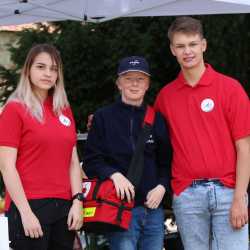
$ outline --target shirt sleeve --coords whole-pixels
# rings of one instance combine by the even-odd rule
[[[19,147],[20,142],[22,134],[23,120],[21,114],[21,104],[12,102],[7,104],[6,105],[3,110],[0,116],[0,145],[3,146],[7,146],[17,148]],[[24,109],[23,112],[25,112]]]
[[[104,126],[104,122],[102,118],[102,116],[100,112],[95,112],[91,128],[88,134],[87,141],[85,146],[85,150],[83,155],[84,157],[84,170],[89,177],[97,177],[101,179],[105,179],[110,177],[113,173],[117,172],[119,171],[111,166],[113,165],[108,164],[106,159],[107,157],[105,153],[105,149],[104,134],[105,133]]]
[[[159,184],[163,185],[166,189],[166,190],[170,191],[171,168],[172,154],[172,150],[170,141],[166,122],[160,114],[161,113],[157,113],[156,120],[156,126],[155,128],[157,136],[156,158],[156,160],[158,168],[158,184]]]
[[[250,104],[249,99],[246,93],[241,85],[237,82],[233,85],[233,88],[231,89],[229,97],[226,102],[226,115],[231,131],[232,136],[235,141],[250,135]]]

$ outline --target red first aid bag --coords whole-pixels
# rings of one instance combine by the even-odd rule
[[[83,194],[84,198],[83,205],[83,225],[84,231],[88,232],[101,233],[109,231],[113,231],[126,230],[128,229],[132,214],[131,211],[134,205],[133,201],[129,203],[128,201],[122,200],[117,197],[116,191],[112,180],[108,179],[103,181],[95,179],[83,179]]]

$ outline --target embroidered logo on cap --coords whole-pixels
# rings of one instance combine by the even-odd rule
[[[59,121],[65,126],[69,127],[71,124],[71,122],[69,118],[64,115],[61,114],[59,117]]]
[[[134,66],[138,64],[139,64],[141,63],[137,60],[132,60],[134,61],[131,61],[128,63]]]
[[[214,101],[212,99],[208,98],[204,99],[201,103],[201,107],[202,111],[207,112],[209,112],[213,110],[214,106]]]

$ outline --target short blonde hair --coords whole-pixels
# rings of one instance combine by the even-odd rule
[[[67,96],[64,88],[63,69],[62,62],[60,54],[57,49],[53,46],[49,44],[37,44],[31,48],[27,56],[24,64],[22,69],[20,79],[16,89],[10,96],[6,102],[15,101],[23,103],[34,117],[41,122],[43,121],[43,108],[41,102],[32,89],[30,78],[30,70],[33,63],[36,57],[41,53],[46,53],[50,55],[52,60],[57,65],[58,75],[55,86],[51,89],[50,89],[49,93],[53,98],[53,110],[56,115],[60,115],[63,109],[69,106]]]

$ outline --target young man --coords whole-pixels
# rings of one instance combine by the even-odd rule
[[[139,186],[135,188],[126,176],[135,148],[138,137],[142,129],[143,120],[146,109],[144,101],[144,96],[149,87],[150,79],[149,65],[143,57],[134,56],[122,59],[119,64],[118,71],[118,77],[116,83],[121,96],[117,101],[110,105],[99,109],[94,115],[93,122],[89,132],[84,154],[85,160],[85,169],[88,177],[96,177],[104,179],[109,178],[113,180],[117,195],[120,199],[135,200],[135,206],[132,211],[132,219],[128,231],[120,232],[112,232],[107,235],[110,243],[111,250],[162,250],[163,246],[164,230],[164,216],[161,204],[168,182],[168,170],[171,154],[171,150],[168,135],[163,117],[157,112],[151,133],[146,143],[144,153],[144,167],[142,177]]]
[[[203,34],[201,21],[188,17],[178,17],[169,28],[168,35],[170,42],[170,49],[180,65],[181,71],[177,79],[164,87],[157,96],[155,108],[162,113],[169,124],[171,141],[173,148],[172,175],[172,188],[174,192],[173,205],[178,227],[182,238],[185,250],[206,250],[210,249],[217,250],[248,250],[248,228],[247,199],[246,192],[249,180],[250,164],[250,155],[249,136],[250,132],[249,113],[249,102],[248,97],[238,82],[231,78],[217,72],[208,64],[204,63],[203,54],[206,50],[207,44]]]

